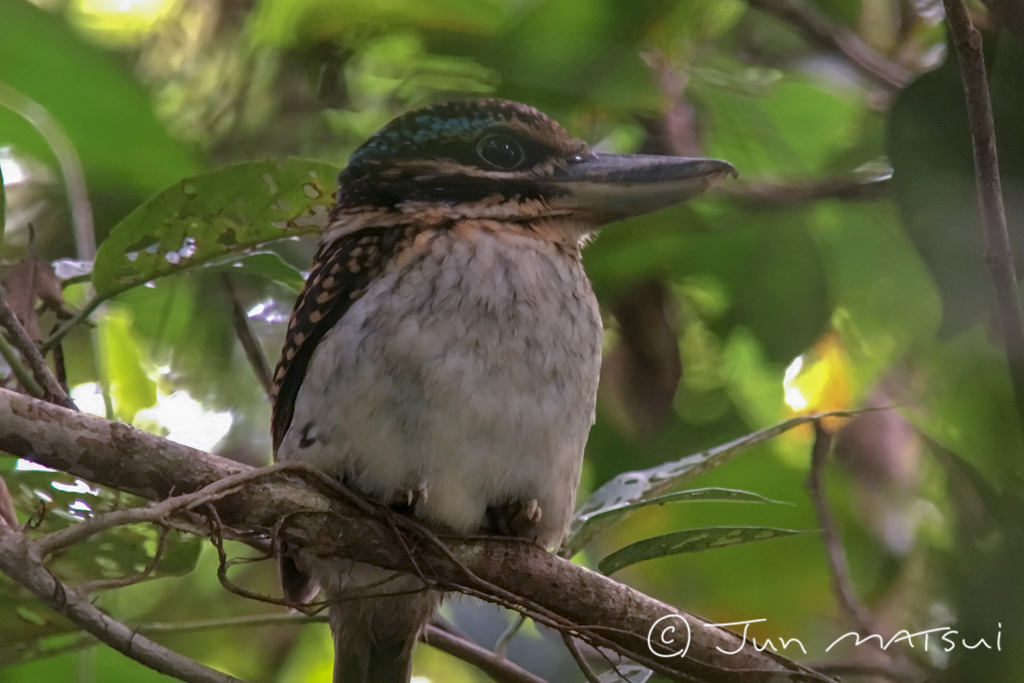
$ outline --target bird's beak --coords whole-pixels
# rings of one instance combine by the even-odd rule
[[[594,153],[570,164],[566,168],[557,170],[544,181],[556,192],[550,203],[552,209],[593,215],[606,222],[647,213],[691,199],[727,175],[738,176],[736,169],[724,160],[646,155],[619,155]]]

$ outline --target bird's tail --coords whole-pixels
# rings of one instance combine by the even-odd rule
[[[414,594],[350,599],[330,606],[330,621],[335,643],[334,683],[409,683],[412,669],[412,651],[420,634],[434,612],[439,600],[438,594],[432,590]]]
[[[375,642],[368,645],[365,659],[336,633],[335,642],[334,683],[409,683],[412,669],[412,644],[403,641]]]

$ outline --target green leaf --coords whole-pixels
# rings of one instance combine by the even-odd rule
[[[710,527],[706,528],[685,530],[643,540],[616,551],[599,562],[599,568],[602,573],[610,575],[628,566],[646,560],[678,554],[696,552],[772,539],[809,533],[807,530],[793,530],[764,527]]]
[[[234,257],[222,261],[207,263],[206,268],[213,271],[234,274],[256,275],[277,283],[297,293],[301,290],[305,282],[305,278],[301,272],[283,260],[277,253],[270,251],[255,251],[241,258]]]
[[[94,200],[97,192],[110,191],[138,199],[197,170],[197,164],[186,146],[172,139],[154,114],[149,92],[135,80],[125,62],[82,40],[59,12],[49,13],[23,0],[0,1],[0,81],[40,105],[55,120],[71,142],[82,163],[86,181]],[[0,146],[11,144],[23,152],[52,164],[53,158],[48,144],[38,132],[18,115],[0,106]]]
[[[247,162],[200,174],[183,180],[144,203],[117,226],[99,249],[93,272],[93,281],[98,297],[103,298],[149,281],[246,251],[255,246],[274,240],[318,232],[326,223],[328,210],[332,203],[337,168],[329,164],[310,160],[292,158],[281,164],[273,161]]]
[[[687,91],[706,108],[709,120],[715,121],[703,137],[706,155],[728,160],[736,166],[744,177],[751,178],[760,175],[789,176],[805,176],[824,170],[834,155],[849,148],[856,140],[860,123],[865,111],[862,93],[852,88],[822,88],[821,84],[793,77],[766,86],[761,93],[744,92],[740,80],[724,88],[719,81],[724,78],[742,78],[749,70],[744,66],[735,63],[726,73],[715,74],[715,78],[694,79]]]
[[[606,517],[610,517],[611,524],[620,519],[622,513],[635,511],[644,507],[669,504],[691,502],[722,502],[791,504],[784,501],[773,500],[755,493],[741,490],[724,488],[710,487],[711,488],[692,489],[668,494],[634,503],[611,508],[607,508],[583,515],[579,515],[575,518],[584,523],[594,523]]]
[[[117,415],[130,423],[138,411],[156,405],[156,384],[149,377],[144,367],[142,350],[133,332],[130,315],[124,310],[112,309],[98,323],[98,343],[101,367]]]
[[[750,449],[786,431],[828,415],[847,415],[847,413],[828,413],[820,415],[797,417],[749,434],[714,448],[644,470],[619,474],[599,488],[578,510],[574,516],[568,537],[558,553],[571,558],[597,535],[641,507],[640,503],[651,500],[703,472],[717,466]]]

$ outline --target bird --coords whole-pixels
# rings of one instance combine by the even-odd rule
[[[271,434],[275,460],[313,465],[366,497],[458,534],[490,533],[527,539],[551,550],[565,537],[573,512],[587,437],[594,421],[603,336],[601,312],[581,260],[581,248],[601,226],[687,200],[736,170],[727,162],[711,159],[597,153],[539,110],[518,102],[492,98],[444,102],[399,115],[354,151],[338,177],[338,188],[305,285],[294,306],[274,378]],[[285,599],[298,605],[323,590],[335,643],[334,683],[409,683],[413,648],[442,597],[414,577],[347,560],[286,548],[279,554],[279,570]]]

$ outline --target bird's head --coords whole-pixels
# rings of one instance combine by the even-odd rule
[[[385,126],[355,151],[339,179],[338,211],[351,215],[373,213],[399,214],[428,222],[476,218],[528,225],[543,223],[569,239],[579,239],[607,223],[657,210],[693,197],[724,176],[737,173],[729,163],[711,159],[594,153],[583,141],[573,138],[556,122],[532,107],[506,100],[486,99],[441,104],[406,113]]]

